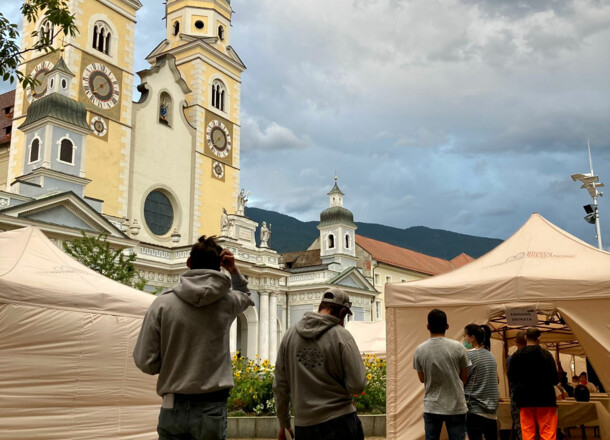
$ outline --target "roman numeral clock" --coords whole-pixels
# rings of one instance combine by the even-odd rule
[[[87,65],[83,71],[82,80],[82,84],[85,94],[94,105],[103,110],[110,110],[114,108],[119,101],[120,95],[120,89],[118,80],[110,69],[106,65],[96,62]]]

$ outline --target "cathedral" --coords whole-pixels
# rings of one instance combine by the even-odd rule
[[[319,237],[307,250],[280,255],[269,246],[270,232],[263,222],[257,243],[258,223],[247,218],[245,210],[248,195],[240,186],[240,114],[241,76],[246,67],[230,43],[232,8],[229,0],[166,0],[165,37],[146,58],[151,68],[134,73],[136,13],[143,6],[139,0],[71,0],[70,5],[81,33],[54,39],[54,53],[27,51],[22,69],[37,80],[35,86],[0,95],[0,195],[0,231],[36,225],[58,246],[85,233],[106,236],[112,247],[136,254],[136,267],[149,292],[158,293],[178,282],[192,244],[202,235],[217,235],[221,245],[234,253],[241,272],[247,277],[255,304],[237,319],[231,330],[231,349],[250,357],[258,356],[273,361],[283,333],[306,312],[316,310],[324,290],[339,285],[351,295],[355,320],[371,321],[384,319],[383,289],[386,282],[413,280],[445,272],[471,261],[465,255],[448,262],[357,235],[352,213],[343,206],[344,195],[336,182],[329,193],[329,208],[320,213]],[[35,23],[23,21],[22,48],[32,47],[36,36],[53,35],[55,29],[43,19]],[[134,86],[140,95],[134,103]]]
[[[149,69],[134,73],[134,52],[137,11],[143,6],[139,0],[74,0],[70,4],[81,33],[73,37],[60,35],[52,43],[57,50],[51,53],[31,51],[25,54],[23,71],[37,80],[35,87],[17,87],[14,97],[10,143],[0,149],[0,207],[3,214],[25,224],[32,221],[48,224],[50,236],[60,241],[71,237],[70,228],[105,234],[114,246],[134,249],[138,257],[138,267],[148,282],[148,289],[163,288],[176,281],[183,268],[188,248],[200,235],[219,235],[222,209],[235,213],[240,181],[240,112],[241,74],[246,68],[230,44],[232,8],[229,0],[167,0],[164,38],[148,56]],[[54,33],[51,25],[43,19],[35,23],[23,21],[22,48],[32,47],[35,39]],[[139,94],[137,102],[133,102],[134,86]]]

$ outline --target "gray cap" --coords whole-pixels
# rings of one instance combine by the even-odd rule
[[[323,296],[322,302],[332,303],[340,305],[344,307],[348,310],[348,314],[352,315],[351,308],[352,304],[349,299],[349,295],[342,290],[342,289],[337,287],[333,287],[326,290]]]

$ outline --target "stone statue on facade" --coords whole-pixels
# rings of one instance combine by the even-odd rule
[[[225,208],[223,208],[223,212],[221,216],[221,236],[230,236],[231,221],[228,216],[227,212]]]
[[[268,248],[268,241],[270,240],[271,234],[271,225],[270,223],[268,228],[265,221],[263,221],[262,224],[260,232],[260,247],[263,248]]]
[[[244,188],[242,188],[237,200],[237,215],[244,216],[245,214],[245,208],[248,201],[249,191],[246,195]]]

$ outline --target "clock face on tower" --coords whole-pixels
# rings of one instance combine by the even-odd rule
[[[231,148],[231,138],[228,130],[224,123],[217,120],[213,120],[208,125],[206,131],[206,139],[209,147],[216,156],[223,158],[229,155]]]
[[[31,73],[31,75],[36,82],[32,85],[27,87],[26,92],[27,99],[30,103],[44,96],[46,92],[47,88],[47,81],[46,76],[53,67],[53,63],[49,61],[45,61],[35,66]]]
[[[84,70],[82,78],[82,83],[85,93],[92,103],[98,107],[107,110],[112,108],[119,102],[120,93],[119,84],[115,76],[109,68],[100,63],[91,63]]]

